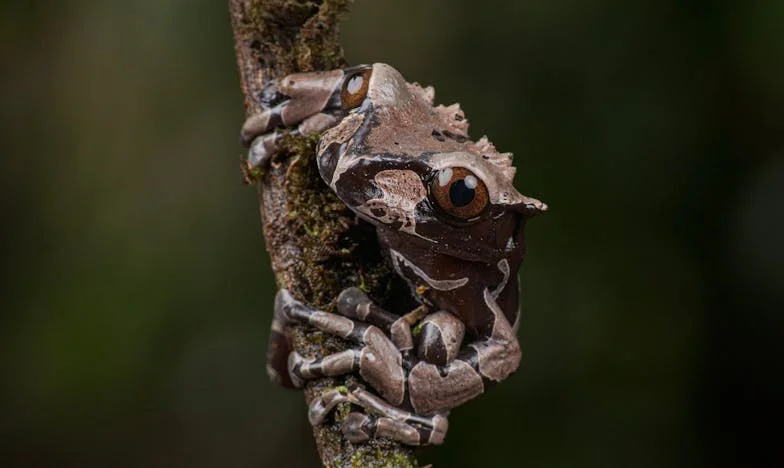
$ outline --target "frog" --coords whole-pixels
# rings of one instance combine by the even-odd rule
[[[468,122],[459,104],[434,105],[434,88],[407,82],[399,71],[387,64],[378,63],[325,71],[292,73],[272,83],[262,93],[266,108],[246,120],[239,135],[247,149],[247,170],[268,167],[285,135],[320,134],[315,159],[322,180],[361,222],[373,226],[385,260],[406,285],[419,306],[399,316],[377,305],[360,287],[349,287],[338,295],[334,312],[321,311],[295,298],[286,288],[278,290],[275,298],[267,365],[268,376],[285,387],[300,388],[313,379],[357,373],[367,385],[328,389],[311,401],[308,414],[311,425],[324,424],[340,403],[350,403],[353,410],[342,420],[341,429],[347,440],[358,443],[382,437],[411,446],[436,445],[445,442],[450,412],[508,378],[520,366],[521,350],[516,335],[519,324],[519,271],[525,251],[524,228],[528,219],[548,209],[542,201],[520,194],[512,183],[516,172],[511,153],[499,152],[486,136],[474,141],[468,135]],[[290,325],[305,324],[351,343],[348,349],[316,359],[300,355],[291,345]]]

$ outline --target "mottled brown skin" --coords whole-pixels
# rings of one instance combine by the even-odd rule
[[[395,69],[383,64],[326,72],[289,75],[278,83],[278,105],[246,121],[241,136],[251,147],[247,164],[252,167],[266,164],[283,134],[324,131],[318,146],[318,166],[323,179],[359,218],[376,226],[380,244],[390,264],[408,283],[412,293],[425,307],[401,318],[379,308],[357,288],[346,289],[337,300],[338,314],[325,313],[294,300],[284,289],[277,295],[268,369],[272,378],[288,386],[300,386],[308,379],[357,372],[381,397],[358,388],[327,392],[311,404],[311,423],[320,424],[338,402],[348,401],[366,410],[351,415],[342,423],[345,436],[355,442],[374,437],[388,437],[410,445],[439,444],[446,434],[448,411],[484,392],[487,387],[508,377],[519,366],[520,350],[515,334],[518,312],[517,272],[524,254],[523,229],[527,218],[547,208],[542,202],[522,195],[511,185],[515,170],[509,153],[499,153],[485,137],[474,143],[467,135],[468,124],[459,106],[433,106],[433,89],[407,83]],[[288,346],[287,324],[305,323],[355,343],[355,348],[317,360],[305,359]],[[415,334],[411,327],[421,320]]]

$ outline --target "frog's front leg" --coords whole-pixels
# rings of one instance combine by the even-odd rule
[[[351,109],[360,105],[366,95],[371,66],[357,66],[351,68],[320,72],[296,73],[287,76],[278,81],[275,87],[276,104],[258,114],[249,117],[242,126],[240,138],[244,146],[249,147],[248,163],[251,168],[266,165],[277,149],[280,139],[287,134],[302,135],[321,132],[332,126]]]
[[[484,301],[490,313],[489,330],[485,336],[463,346],[455,358],[444,365],[431,359],[418,362],[410,371],[408,377],[408,389],[411,406],[417,414],[432,414],[448,410],[464,403],[483,393],[488,386],[503,381],[518,368],[521,357],[520,348],[513,329],[490,291],[485,289],[483,295]],[[441,348],[436,341],[436,349]],[[444,336],[450,336],[448,331]],[[423,344],[427,346],[426,340]]]

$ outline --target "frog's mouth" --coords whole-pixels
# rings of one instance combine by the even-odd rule
[[[525,196],[521,196],[524,198],[521,202],[511,205],[511,209],[522,214],[527,218],[533,217],[538,214],[543,213],[548,210],[547,204],[537,199]]]

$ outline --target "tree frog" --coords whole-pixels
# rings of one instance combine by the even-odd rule
[[[251,168],[267,165],[283,135],[322,132],[317,149],[317,164],[322,179],[362,221],[373,224],[386,258],[422,306],[402,317],[378,307],[358,287],[347,288],[337,299],[337,313],[325,313],[299,301],[283,288],[276,295],[267,368],[272,379],[288,387],[300,387],[310,379],[357,372],[376,393],[361,388],[328,390],[310,404],[309,417],[312,424],[321,424],[339,402],[349,402],[361,409],[350,413],[341,425],[345,436],[354,443],[382,436],[410,445],[441,444],[445,438],[450,410],[482,394],[490,386],[505,379],[518,368],[521,356],[516,334],[518,319],[518,271],[524,255],[523,229],[527,219],[548,209],[544,203],[521,194],[512,186],[515,172],[510,153],[499,153],[486,137],[473,142],[468,135],[468,122],[458,104],[434,106],[434,89],[407,82],[395,68],[379,63],[330,71],[290,74],[264,91],[270,107],[246,120],[240,138],[249,149],[247,163]],[[286,325],[301,322],[354,343],[352,348],[320,359],[310,359],[291,350]]]

